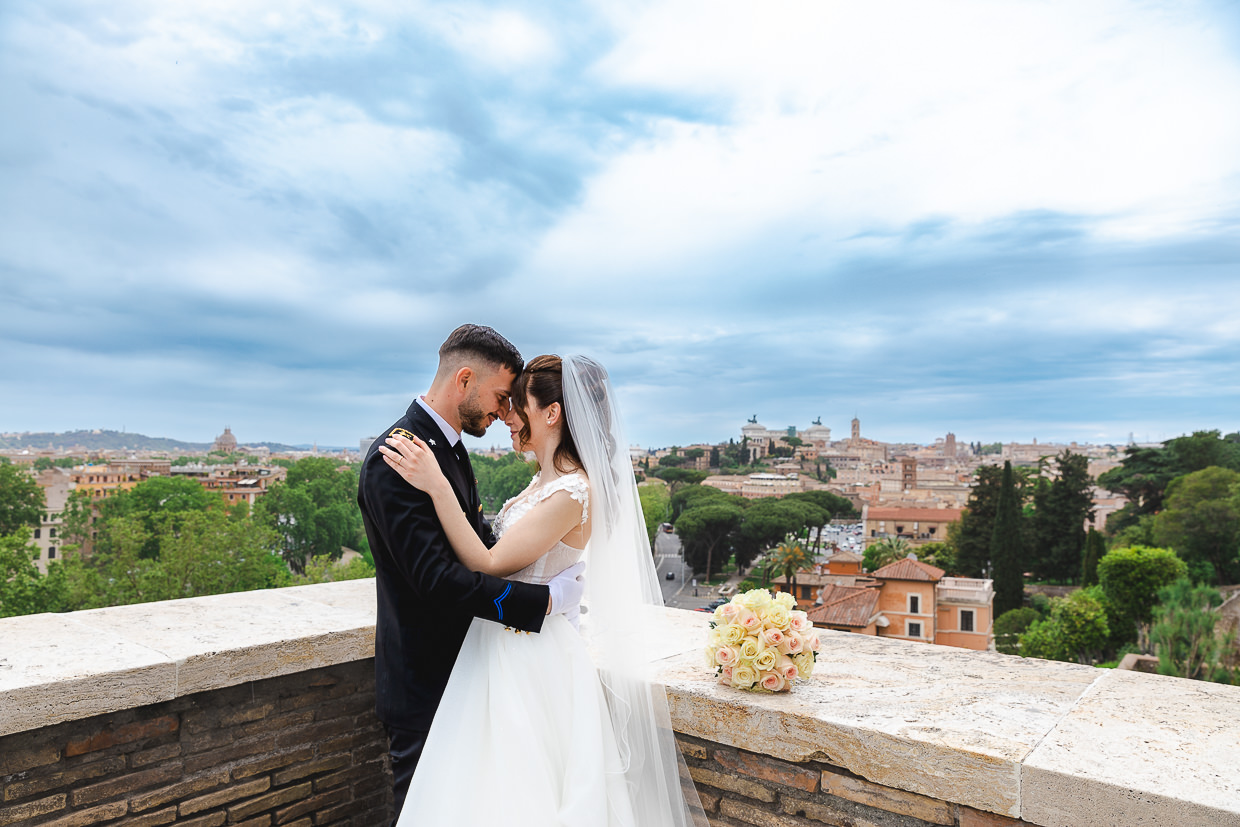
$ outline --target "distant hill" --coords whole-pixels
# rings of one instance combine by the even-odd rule
[[[47,432],[0,435],[0,448],[9,450],[82,449],[91,451],[112,450],[159,451],[171,454],[204,452],[210,449],[212,443],[195,443],[160,437],[149,437],[141,434],[108,430],[78,430],[62,433]],[[311,450],[312,445],[295,446],[271,442],[241,444],[248,448],[264,447],[275,453]],[[320,451],[338,451],[342,449],[320,445]]]
[[[47,449],[128,450],[201,452],[210,449],[210,443],[192,443],[166,438],[149,437],[141,434],[108,430],[77,430],[63,433],[48,432],[0,435],[0,448],[13,449],[29,448],[38,450]]]

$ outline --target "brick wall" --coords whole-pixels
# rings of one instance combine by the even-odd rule
[[[363,827],[385,825],[391,816],[391,779],[386,763],[386,737],[374,714],[373,660],[361,660],[186,696],[165,702],[0,737],[0,826],[76,827],[113,822],[138,827],[175,824],[181,827],[219,827],[223,825],[313,827],[336,824]]]
[[[1028,823],[866,781],[838,767],[818,762],[793,763],[678,734],[681,750],[712,827],[741,827],[746,824],[761,827],[891,827],[1020,827]]]

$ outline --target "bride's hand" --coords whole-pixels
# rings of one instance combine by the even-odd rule
[[[421,439],[415,435],[412,440],[398,434],[385,438],[386,445],[380,445],[379,449],[388,465],[394,469],[404,479],[414,487],[431,494],[435,493],[438,488],[446,488],[450,486],[429,446]]]

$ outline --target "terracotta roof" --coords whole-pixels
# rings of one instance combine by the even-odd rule
[[[859,575],[851,574],[821,574],[809,572],[799,572],[796,578],[798,586],[821,586],[832,584],[852,585],[854,581],[858,579]],[[771,579],[772,584],[788,585],[789,581],[784,575]]]
[[[909,580],[918,581],[936,582],[944,576],[945,570],[911,558],[904,558],[873,571],[870,576],[881,579]]]
[[[846,550],[840,550],[833,553],[827,560],[828,564],[835,562],[862,562],[864,557],[860,554]]]
[[[809,610],[807,614],[812,623],[860,628],[865,628],[874,615],[879,596],[879,590],[872,588],[854,588],[834,586],[828,595],[824,589],[824,605]]]
[[[914,522],[953,522],[961,519],[963,511],[961,509],[907,508],[870,507],[865,515],[867,520],[903,521]]]

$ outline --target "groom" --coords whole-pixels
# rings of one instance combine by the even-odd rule
[[[377,717],[385,724],[389,740],[397,819],[457,654],[473,617],[494,621],[526,632],[539,632],[545,616],[578,607],[584,587],[578,566],[570,569],[545,586],[509,581],[467,570],[453,553],[429,496],[408,484],[382,460],[382,437],[373,443],[360,472],[358,500],[376,568],[377,604],[375,653]],[[452,332],[440,348],[438,369],[429,391],[410,405],[405,415],[383,433],[416,434],[430,446],[480,538],[490,547],[496,541],[485,521],[470,462],[460,432],[480,437],[491,423],[504,417],[509,409],[511,385],[525,364],[516,348],[492,328],[465,324]]]

